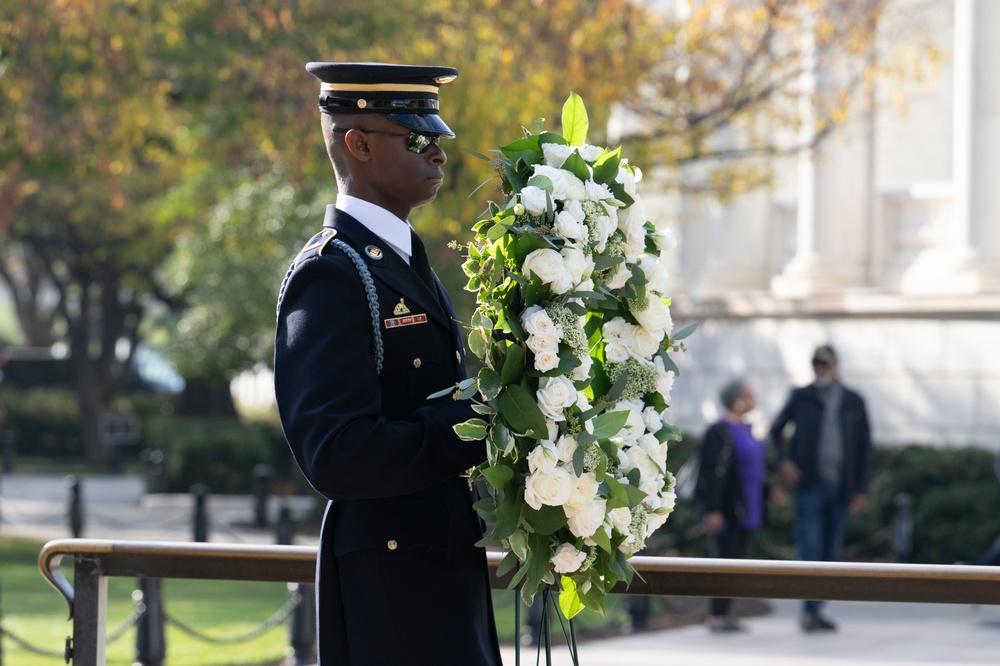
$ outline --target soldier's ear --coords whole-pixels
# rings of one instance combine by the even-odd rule
[[[354,158],[360,161],[369,161],[372,157],[371,145],[367,134],[358,129],[351,129],[346,134],[344,140],[345,147]]]

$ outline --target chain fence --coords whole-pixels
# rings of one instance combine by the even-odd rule
[[[302,595],[296,591],[274,614],[249,631],[239,635],[228,637],[216,637],[199,630],[167,613],[164,613],[164,621],[196,640],[213,644],[240,644],[259,637],[286,622],[293,612],[303,601]],[[0,640],[7,639],[25,651],[39,656],[63,660],[65,656],[64,650],[54,650],[38,646],[9,630],[4,624],[0,623]],[[115,629],[107,634],[106,643],[110,645],[121,638],[140,621],[147,611],[147,605],[138,596],[133,610]]]

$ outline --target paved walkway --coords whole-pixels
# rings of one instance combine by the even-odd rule
[[[780,600],[771,602],[772,614],[746,619],[749,632],[731,635],[713,635],[700,625],[581,643],[581,666],[845,666],[1000,665],[1000,606],[978,607],[962,605],[835,602],[828,605],[829,615],[840,623],[839,632],[823,635],[803,635],[795,624],[799,602]],[[90,538],[190,541],[193,509],[190,495],[145,495],[142,480],[129,477],[96,477],[80,479],[85,509],[84,536]],[[0,476],[0,537],[21,536],[46,540],[70,536],[66,515],[69,492],[61,476],[13,475]],[[273,531],[248,529],[254,512],[252,498],[209,496],[208,505],[212,542],[274,543]],[[572,664],[564,647],[554,649],[554,665],[565,666]],[[524,649],[520,658],[523,666],[536,664],[534,650]],[[514,649],[504,648],[504,666],[515,666]],[[315,544],[313,537],[296,537],[296,544]],[[301,503],[292,509],[300,513],[307,508]],[[277,512],[277,500],[270,509]]]

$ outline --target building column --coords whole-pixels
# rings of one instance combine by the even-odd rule
[[[803,147],[798,156],[797,176],[798,180],[796,238],[796,254],[780,273],[771,279],[771,292],[778,298],[800,298],[819,293],[866,286],[868,277],[868,256],[870,243],[871,191],[873,181],[871,127],[874,118],[860,92],[855,103],[860,110],[856,119],[836,129],[816,147]],[[820,67],[811,48],[807,44],[806,57],[800,81],[801,144],[809,145],[817,120],[816,97],[844,82],[844,77],[855,75],[851,68],[834,70]]]

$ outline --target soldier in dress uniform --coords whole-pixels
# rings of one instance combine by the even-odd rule
[[[323,666],[430,665],[501,666],[484,549],[474,546],[482,534],[465,473],[486,458],[484,442],[461,442],[451,427],[476,416],[469,401],[427,397],[465,378],[462,338],[448,295],[431,270],[421,241],[406,221],[413,208],[432,202],[442,184],[446,157],[439,140],[455,136],[438,114],[438,88],[458,76],[454,68],[367,63],[311,63],[305,68],[322,82],[319,103],[323,135],[339,186],[336,204],[328,206],[323,226],[296,258],[280,290],[275,347],[275,386],[282,427],[295,459],[312,486],[329,500],[322,529],[317,576],[319,654]]]

